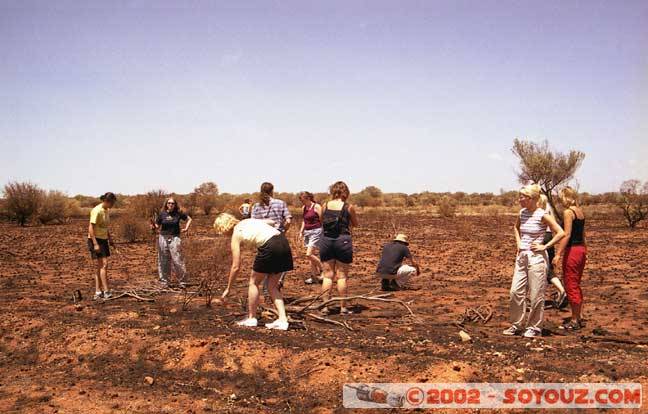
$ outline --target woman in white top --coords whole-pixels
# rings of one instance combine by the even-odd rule
[[[272,222],[267,220],[247,219],[240,221],[230,214],[222,213],[215,219],[214,226],[217,233],[231,237],[232,266],[229,275],[227,287],[222,295],[223,300],[228,296],[233,282],[240,270],[241,257],[240,253],[242,245],[254,246],[257,250],[248,290],[248,317],[236,323],[240,326],[255,327],[258,323],[256,317],[257,310],[260,300],[260,287],[264,279],[268,277],[268,290],[277,310],[279,316],[276,321],[265,325],[268,329],[288,330],[288,321],[282,295],[278,287],[281,273],[293,270],[293,262],[291,250],[287,239],[283,233],[273,227]]]
[[[518,217],[514,230],[517,246],[517,255],[515,267],[510,293],[510,314],[511,326],[502,333],[506,335],[515,335],[521,332],[525,326],[524,337],[534,337],[541,336],[541,325],[543,317],[548,259],[546,249],[554,245],[564,236],[564,232],[553,217],[547,214],[545,210],[538,207],[541,188],[536,184],[531,184],[522,188],[519,193],[519,203],[522,208]],[[544,235],[548,225],[555,236],[548,243],[543,244]],[[530,301],[530,310],[527,322],[524,323],[527,305],[526,301],[527,297]]]

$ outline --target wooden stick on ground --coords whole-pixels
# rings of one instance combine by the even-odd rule
[[[104,301],[107,301],[117,299],[126,296],[132,297],[138,300],[143,301],[149,302],[153,302],[156,300],[153,298],[140,296],[137,292],[133,291],[125,291],[121,293],[116,295],[109,298],[104,299]]]

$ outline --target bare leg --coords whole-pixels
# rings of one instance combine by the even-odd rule
[[[261,273],[253,272],[251,276],[249,281],[248,296],[248,318],[256,318],[256,314],[257,310],[260,300],[260,290],[259,288],[263,281],[266,275]]]
[[[306,255],[310,262],[313,273],[319,278],[322,272],[322,264],[318,256],[314,254],[313,253],[314,248],[311,246],[309,246],[306,251]]]
[[[323,300],[330,299],[332,295],[332,288],[333,280],[335,273],[335,268],[336,260],[331,260],[322,263],[323,267],[323,276],[322,291],[324,294]],[[328,308],[323,308],[321,312],[328,313]]]
[[[343,297],[347,296],[347,277],[349,272],[350,264],[346,264],[338,262],[336,263],[337,277],[337,289],[340,296]],[[346,310],[345,301],[340,301],[341,312]]]
[[[565,290],[559,278],[558,277],[554,277],[551,279],[551,283],[557,288],[560,293],[560,294],[564,295],[565,294]]]
[[[100,281],[102,265],[102,261],[99,257],[96,261],[95,282],[95,292],[100,292],[102,291],[101,286],[101,281]]]
[[[582,303],[580,304],[570,304],[572,312],[572,321],[579,322],[580,322],[581,317]]]
[[[105,258],[100,258],[99,257],[98,262],[100,265],[99,275],[101,284],[103,287],[102,291],[104,292],[108,292],[109,291],[107,279],[108,267],[108,258],[103,257]]]
[[[278,287],[280,274],[268,274],[268,287],[269,293],[279,314],[278,320],[283,322],[287,322],[287,318],[283,298],[281,292]]]

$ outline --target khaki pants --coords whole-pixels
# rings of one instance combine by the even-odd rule
[[[172,266],[180,283],[186,283],[186,273],[185,266],[181,252],[181,239],[176,236],[167,236],[159,235],[158,242],[158,268],[160,281],[168,284],[171,273],[171,266]]]
[[[527,307],[526,298],[530,298],[530,312],[526,324],[526,328],[531,328],[540,331],[543,319],[544,307],[544,300],[546,284],[547,266],[548,261],[546,252],[536,253],[529,251],[522,251],[517,256],[513,278],[510,291],[510,322],[518,329],[523,329],[525,326],[524,322]]]
[[[383,279],[388,279],[390,280],[395,279],[398,286],[402,288],[406,286],[411,278],[413,276],[417,273],[416,268],[408,265],[401,265],[397,271],[397,275],[383,274],[378,274],[379,277]]]

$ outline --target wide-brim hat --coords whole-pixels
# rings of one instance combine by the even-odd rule
[[[400,233],[395,236],[394,241],[398,241],[403,243],[407,245],[409,245],[408,240],[407,242],[407,237],[405,234],[401,233]]]

